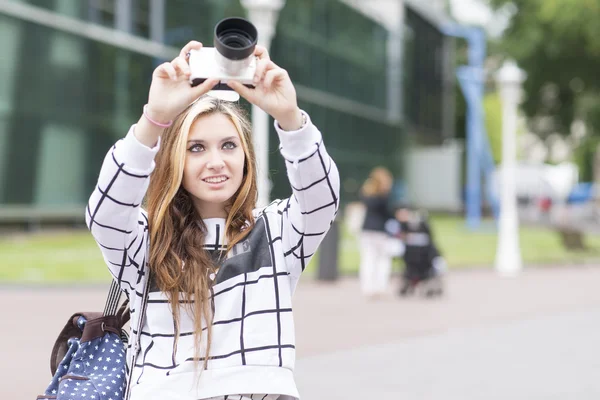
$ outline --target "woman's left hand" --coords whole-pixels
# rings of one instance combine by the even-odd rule
[[[288,131],[292,131],[301,128],[303,119],[297,104],[296,92],[287,71],[278,66],[270,60],[269,54],[265,48],[257,45],[254,54],[258,59],[253,83],[255,87],[254,89],[249,88],[237,81],[229,80],[228,85],[252,104],[256,105],[277,120],[282,129]]]

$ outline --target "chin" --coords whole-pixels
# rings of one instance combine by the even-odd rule
[[[203,185],[200,185],[193,188],[193,192],[190,192],[196,200],[200,204],[210,205],[212,207],[216,206],[220,206],[229,201],[230,201],[235,194],[238,188],[234,188],[233,185],[228,187],[221,188],[220,190],[212,190]]]
[[[219,194],[210,195],[206,196],[206,193],[203,197],[199,197],[202,202],[213,204],[221,204],[226,202],[230,200],[234,193],[228,194],[223,194],[219,193]]]

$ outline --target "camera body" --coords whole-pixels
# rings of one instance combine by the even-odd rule
[[[254,87],[252,84],[256,68],[256,57],[252,56],[239,60],[235,60],[226,58],[218,52],[216,48],[212,47],[204,47],[199,50],[192,50],[188,60],[190,68],[190,82],[193,86],[197,86],[209,78],[218,78],[220,82],[215,89],[225,90],[230,88],[226,84],[228,80],[236,80],[249,87]]]
[[[199,50],[191,50],[188,61],[190,68],[190,83],[195,87],[210,78],[218,78],[221,82],[212,90],[232,90],[225,84],[230,80],[234,79],[249,87],[254,87],[252,84],[256,68],[256,59],[254,52],[258,37],[258,32],[255,26],[248,20],[236,17],[223,19],[216,24],[214,34],[214,47],[204,47]]]

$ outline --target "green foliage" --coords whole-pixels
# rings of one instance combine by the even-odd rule
[[[530,116],[550,116],[555,124],[547,129],[537,126],[536,132],[543,135],[554,132],[568,133],[570,125],[574,118],[580,114],[577,101],[578,97],[585,93],[597,95],[600,90],[600,81],[597,76],[600,68],[600,4],[597,0],[488,0],[495,8],[512,7],[514,12],[510,24],[498,46],[492,46],[502,53],[513,57],[528,74],[524,87],[527,97],[523,105],[525,112]],[[594,119],[587,122],[594,131],[600,131],[600,127]]]
[[[593,162],[597,146],[600,144],[600,138],[591,136],[586,138],[574,151],[573,160],[579,170],[579,180],[583,182],[590,182],[594,180],[593,171]]]

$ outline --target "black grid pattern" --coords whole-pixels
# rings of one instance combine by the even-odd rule
[[[214,311],[212,347],[207,369],[215,371],[244,366],[283,367],[293,371],[295,359],[295,341],[291,299],[300,275],[313,255],[337,214],[339,202],[339,176],[336,166],[325,150],[320,133],[307,118],[307,125],[301,132],[283,132],[277,127],[281,142],[280,150],[286,161],[287,173],[293,193],[289,198],[275,201],[265,208],[255,210],[256,224],[243,243],[239,243],[223,262],[214,279],[211,297]],[[159,148],[147,149],[133,137],[133,126],[126,138],[118,142],[106,156],[96,189],[91,196],[86,212],[87,223],[100,248],[113,277],[131,300],[132,327],[136,327],[146,278],[146,243],[148,239],[148,218],[141,206],[154,165],[153,158]],[[145,320],[139,338],[140,346],[134,369],[133,382],[138,384],[188,370],[194,355],[193,344],[193,321],[182,307],[179,327],[175,327],[166,295],[154,289],[150,290]],[[204,247],[212,253],[219,253],[227,245],[221,238],[225,220],[211,219],[204,221],[209,230]],[[132,329],[132,344],[138,336],[136,329]],[[175,336],[178,330],[179,338],[175,351]],[[269,382],[265,382],[265,393],[269,393]]]

